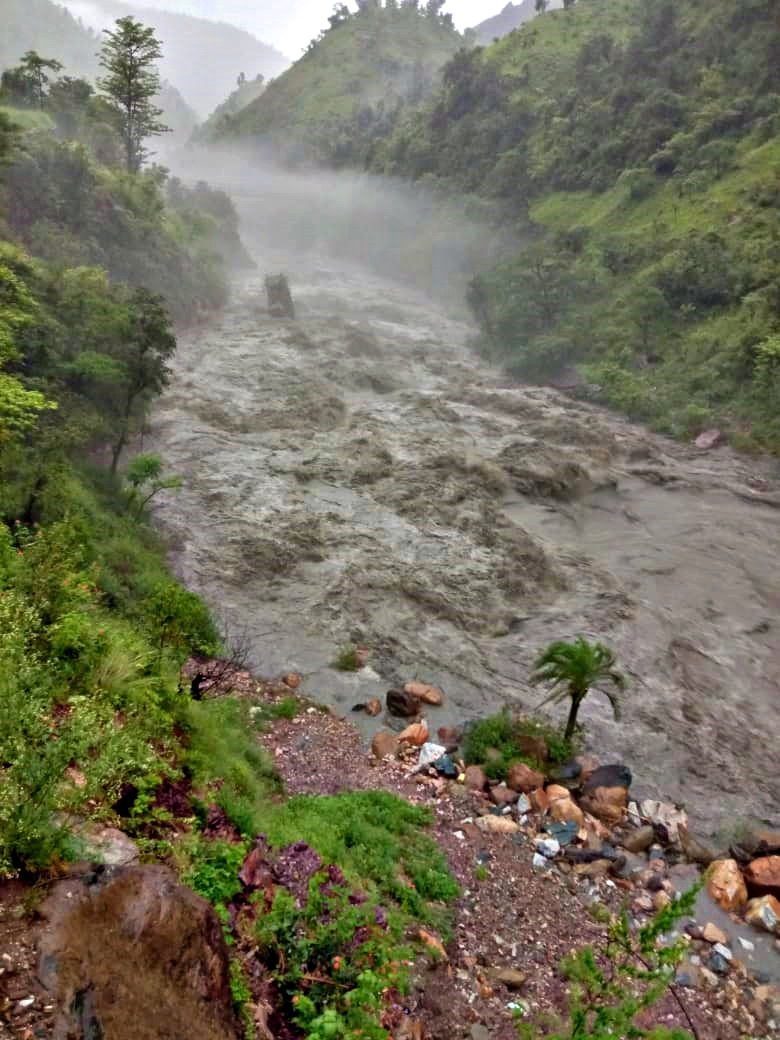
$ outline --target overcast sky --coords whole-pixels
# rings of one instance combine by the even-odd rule
[[[327,18],[332,12],[334,0],[134,0],[134,6],[150,6],[188,12],[233,23],[251,31],[261,39],[275,46],[291,59],[297,59],[310,40],[323,28],[327,28]],[[475,24],[496,13],[505,6],[507,0],[448,0],[444,9],[452,14],[458,28],[463,29]],[[347,5],[354,8],[354,1]],[[68,6],[77,6],[71,2]]]

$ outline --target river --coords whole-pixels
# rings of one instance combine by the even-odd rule
[[[414,207],[361,200],[358,222],[344,226],[356,199],[333,189],[324,220],[307,188],[290,194],[282,176],[266,191],[238,191],[244,236],[259,268],[236,279],[231,305],[213,321],[180,335],[172,384],[157,406],[144,447],[159,451],[185,484],[156,507],[178,573],[250,644],[252,663],[263,674],[299,669],[309,695],[342,709],[414,676],[442,685],[448,704],[429,713],[433,726],[494,711],[505,703],[532,707],[543,695],[527,683],[531,661],[546,642],[581,632],[611,644],[630,680],[620,722],[596,691],[580,712],[589,744],[604,761],[623,760],[633,769],[636,793],[685,803],[702,834],[735,827],[742,818],[780,825],[780,473],[776,462],[737,455],[725,446],[703,453],[549,389],[517,385],[469,350],[474,329],[460,304],[464,267],[450,224],[432,241],[429,227],[416,243]],[[264,274],[288,270],[298,313],[295,320],[272,319],[265,311]],[[360,642],[371,649],[370,669],[342,674],[329,665],[346,642]]]

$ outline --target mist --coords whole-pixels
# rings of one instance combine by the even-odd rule
[[[296,255],[321,255],[423,291],[440,301],[462,310],[467,284],[476,273],[489,267],[518,247],[515,236],[467,213],[463,202],[455,203],[425,187],[367,174],[311,168],[291,169],[276,162],[269,153],[226,147],[212,147],[183,151],[171,159],[171,171],[188,183],[202,179],[230,195],[240,216],[242,239],[261,267],[273,259],[294,265]],[[292,265],[288,273],[294,281]]]

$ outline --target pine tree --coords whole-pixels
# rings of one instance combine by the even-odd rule
[[[169,128],[159,121],[162,111],[152,102],[162,87],[156,65],[162,54],[161,43],[157,39],[153,28],[145,26],[131,17],[117,18],[115,31],[106,31],[107,38],[100,53],[100,64],[108,73],[98,81],[99,88],[106,96],[117,116],[124,143],[127,170],[137,173],[148,153],[143,144],[146,138],[167,132]]]

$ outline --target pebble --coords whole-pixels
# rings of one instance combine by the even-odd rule
[[[742,948],[748,951],[753,951],[755,948],[755,944],[751,941],[741,936],[738,937],[738,941]]]
[[[727,944],[728,938],[722,930],[712,922],[708,922],[704,927],[702,933],[702,938],[707,942],[713,944]]]
[[[538,852],[533,854],[532,863],[532,867],[537,870],[549,870],[551,865],[547,857]]]
[[[23,1008],[27,1008],[33,1005],[35,999],[33,995],[29,997],[25,998],[18,1001],[19,1007]]]
[[[719,952],[713,952],[709,961],[712,971],[719,975],[725,975],[728,971],[728,959],[724,958]]]
[[[724,944],[718,941],[713,947],[713,953],[722,957],[727,961],[731,961],[733,957],[732,951]]]

